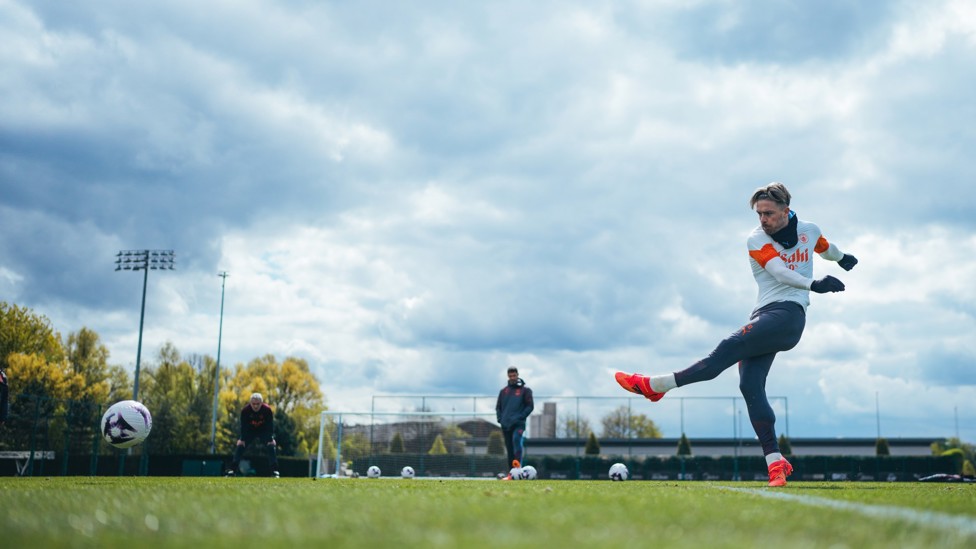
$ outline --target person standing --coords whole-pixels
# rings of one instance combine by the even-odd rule
[[[263,396],[259,393],[255,393],[250,396],[249,403],[242,410],[240,416],[240,437],[236,443],[231,469],[226,472],[226,476],[233,476],[238,472],[243,454],[247,445],[253,443],[264,444],[272,470],[272,477],[279,478],[278,464],[276,452],[276,442],[274,436],[274,414],[270,406],[263,402]]]
[[[524,446],[524,433],[526,426],[526,420],[533,410],[534,406],[532,391],[519,376],[517,368],[512,366],[507,369],[508,383],[500,392],[496,404],[496,418],[502,429],[503,437],[506,445],[508,462],[512,468],[520,468]]]
[[[747,239],[749,261],[758,287],[757,302],[748,322],[725,339],[706,357],[683,370],[667,374],[649,376],[616,372],[615,379],[624,390],[643,395],[654,403],[674,388],[712,379],[738,362],[740,381],[739,386],[746,403],[750,420],[761,444],[768,468],[769,486],[786,486],[786,478],[792,474],[792,465],[781,455],[775,432],[775,415],[768,401],[765,389],[767,377],[776,354],[794,348],[799,341],[805,326],[806,309],[810,302],[809,292],[825,293],[845,291],[845,285],[834,276],[813,279],[813,255],[818,254],[824,259],[836,262],[848,272],[858,263],[853,255],[843,253],[836,245],[828,242],[817,225],[799,220],[790,207],[791,195],[783,183],[772,183],[756,190],[749,201],[759,218],[760,225],[754,229]]]

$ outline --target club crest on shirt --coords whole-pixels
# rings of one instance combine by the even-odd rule
[[[802,234],[802,232],[799,236],[799,242],[804,243],[804,244],[808,242],[808,238],[806,234]]]

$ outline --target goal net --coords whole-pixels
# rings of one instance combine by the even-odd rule
[[[440,413],[436,412],[357,412],[323,411],[320,417],[320,425],[316,477],[345,477],[366,476],[370,466],[377,466],[384,477],[400,477],[403,467],[412,467],[417,477],[493,477],[501,472],[506,472],[506,452],[500,428],[495,421],[495,412]]]

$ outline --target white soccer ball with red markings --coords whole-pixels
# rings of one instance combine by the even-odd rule
[[[144,441],[150,433],[152,426],[152,419],[149,411],[142,403],[132,400],[125,400],[114,404],[108,408],[101,421],[101,430],[104,440],[116,448],[124,449],[132,447]]]

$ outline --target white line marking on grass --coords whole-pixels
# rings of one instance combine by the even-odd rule
[[[778,491],[770,491],[759,489],[741,488],[722,486],[716,487],[723,490],[746,493],[768,498],[790,501],[806,505],[854,512],[870,517],[886,519],[896,519],[931,528],[944,529],[954,529],[969,536],[976,536],[976,519],[964,516],[885,505],[877,505],[835,500],[822,497],[791,494]]]

